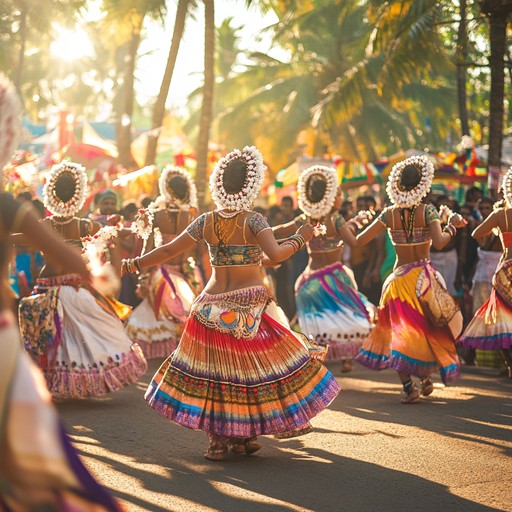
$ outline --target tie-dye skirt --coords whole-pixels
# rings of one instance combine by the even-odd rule
[[[508,349],[512,348],[512,305],[506,297],[507,293],[499,293],[496,286],[496,281],[503,276],[502,282],[509,283],[509,290],[512,285],[508,277],[512,268],[512,260],[506,260],[500,264],[493,279],[493,287],[489,298],[476,312],[473,318],[458,341],[462,345],[469,348],[474,348],[482,350],[489,350]],[[510,298],[510,291],[508,295]]]
[[[85,512],[113,512],[121,510],[113,499],[93,478],[82,464],[63,429],[52,403],[43,376],[22,349],[18,329],[13,315],[9,312],[0,312],[0,343],[2,350],[0,361],[0,479],[2,483],[0,491],[0,510],[11,511],[50,510]]]
[[[196,300],[177,349],[163,364],[155,375],[144,396],[151,406],[167,418],[189,428],[227,437],[250,437],[262,434],[276,434],[304,428],[312,418],[329,405],[339,392],[339,387],[334,377],[319,360],[311,355],[307,341],[291,331],[283,314],[271,299],[263,286],[256,286],[214,295],[202,292]]]
[[[453,380],[459,376],[459,367],[454,339],[448,326],[440,327],[428,321],[417,296],[418,279],[424,267],[428,267],[429,271],[435,272],[428,261],[419,261],[398,267],[387,279],[383,286],[378,322],[369,337],[365,340],[356,360],[371,369],[378,370],[389,368],[422,378],[438,370],[444,383]]]
[[[162,265],[159,269],[148,275],[144,299],[134,310],[126,322],[126,330],[128,337],[139,345],[147,359],[167,357],[177,346],[183,330],[192,303],[195,298],[195,294],[185,277],[181,272],[181,267],[176,265]]]
[[[131,341],[126,334],[120,317],[129,312],[130,308],[83,287],[80,276],[64,275],[56,277],[37,280],[33,294],[20,302],[19,313],[20,326],[25,349],[43,371],[52,396],[57,399],[78,398],[82,399],[101,395],[118,390],[137,381],[147,370],[147,363],[139,346]]]
[[[364,339],[368,337],[372,327],[367,307],[371,307],[366,297],[358,292],[354,283],[342,263],[337,263],[318,270],[310,271],[306,270],[299,278],[296,285],[296,299],[298,320],[302,332],[316,341],[328,344],[327,360],[352,359],[358,352]]]

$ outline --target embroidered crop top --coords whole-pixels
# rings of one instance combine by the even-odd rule
[[[234,245],[208,244],[210,258],[210,262],[213,267],[236,266],[252,266],[259,265],[263,256],[263,250],[257,245],[246,244],[242,245]],[[244,240],[246,224],[251,231],[257,237],[264,229],[271,229],[265,217],[259,213],[254,212],[246,217],[244,221]],[[188,226],[186,230],[190,237],[197,242],[204,238],[204,229],[207,216],[210,213],[205,213],[198,217]]]
[[[426,226],[422,227],[414,227],[412,230],[412,237],[408,238],[407,232],[403,229],[394,229],[394,224],[391,228],[387,224],[387,213],[390,212],[392,207],[385,208],[378,217],[378,220],[388,227],[389,232],[393,245],[413,245],[425,243],[431,241],[430,229],[428,227],[432,222],[440,220],[439,215],[436,209],[432,204],[428,204],[425,208],[425,218]],[[394,220],[392,216],[392,224]]]
[[[311,253],[330,252],[338,250],[343,244],[342,238],[338,235],[342,227],[346,222],[341,213],[337,212],[331,219],[337,235],[333,236],[327,236],[323,235],[312,238],[308,243],[309,252]]]

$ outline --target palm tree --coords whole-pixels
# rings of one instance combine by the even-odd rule
[[[300,132],[315,127],[318,140],[327,136],[333,149],[352,159],[370,159],[411,144],[440,143],[441,138],[433,138],[436,133],[447,134],[446,112],[453,108],[455,91],[449,79],[454,70],[436,30],[436,23],[443,11],[432,2],[414,2],[404,7],[402,2],[375,2],[377,8],[360,2],[337,1],[300,3],[300,10],[291,12],[283,3],[278,14],[283,21],[276,27],[276,41],[291,53],[290,62],[281,62],[266,55],[253,55],[254,64],[238,76],[219,85],[219,94],[232,99],[232,104],[223,113],[220,120],[221,134],[233,141],[250,138],[259,145],[266,145],[274,162],[284,165],[295,156],[294,152],[288,154],[283,148],[293,148]],[[426,133],[425,125],[427,116],[435,129]]]
[[[467,0],[460,0],[459,7],[460,20],[458,29],[456,57],[457,73],[457,91],[459,115],[461,126],[461,135],[469,135],[469,125],[467,103],[467,68],[466,64],[468,60],[468,45],[467,22]]]
[[[153,108],[151,131],[148,137],[145,165],[149,165],[155,163],[157,146],[159,134],[159,128],[161,127],[165,113],[165,104],[168,94],[177,57],[184,30],[186,17],[191,0],[179,0],[176,15],[174,28],[166,66],[159,93]]]
[[[205,204],[205,196],[207,177],[209,139],[212,117],[213,99],[215,79],[215,33],[214,10],[214,0],[203,0],[205,11],[205,40],[203,97],[199,127],[199,132],[197,144],[197,164],[195,177],[198,189],[198,200],[200,208],[203,208]]]
[[[120,76],[117,80],[119,87],[119,96],[117,100],[116,125],[116,131],[117,147],[119,155],[118,160],[125,168],[134,164],[130,151],[132,136],[132,119],[134,104],[134,86],[137,55],[146,16],[159,19],[163,22],[166,9],[165,0],[104,0],[103,8],[107,15],[104,22],[114,28],[118,42],[118,46],[121,50],[125,49],[124,58],[124,65]]]
[[[494,190],[497,188],[497,182],[501,166],[504,113],[504,80],[505,68],[504,57],[507,50],[507,27],[509,18],[512,13],[512,0],[481,0],[480,5],[481,11],[489,18],[490,40],[490,52],[491,86],[489,132],[489,146],[488,161],[490,180],[490,188]]]

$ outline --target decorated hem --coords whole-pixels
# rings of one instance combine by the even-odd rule
[[[436,361],[426,362],[411,358],[396,351],[392,351],[390,356],[374,353],[361,349],[357,357],[355,358],[357,362],[373,370],[381,370],[389,368],[422,378],[435,372],[439,371],[443,384],[455,380],[460,375],[459,366],[456,362],[444,367],[439,367]]]
[[[492,350],[508,349],[512,348],[512,333],[507,332],[483,337],[470,337],[462,336],[456,343],[468,348],[472,348],[489,351]]]
[[[116,391],[136,382],[147,370],[147,363],[139,346],[134,343],[129,354],[122,353],[114,359],[110,358],[108,362],[90,367],[84,367],[64,365],[57,363],[52,369],[44,369],[44,373],[50,392],[55,399],[67,399],[71,398],[82,399],[104,395],[110,392]]]

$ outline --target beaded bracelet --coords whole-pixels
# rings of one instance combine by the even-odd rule
[[[142,272],[142,268],[140,262],[140,257],[138,256],[133,259],[133,261],[134,265],[137,271],[137,274],[141,274]]]
[[[122,262],[126,267],[127,272],[132,274],[134,273],[139,274],[141,271],[140,267],[140,263],[135,261],[135,259],[130,258],[128,259],[123,259]]]
[[[453,237],[456,235],[457,231],[456,227],[451,224],[447,224],[444,228],[443,231],[447,233],[452,237]]]
[[[295,234],[291,236],[282,243],[282,245],[291,245],[295,253],[298,251],[305,245],[306,241],[302,235],[295,233],[297,234]]]

